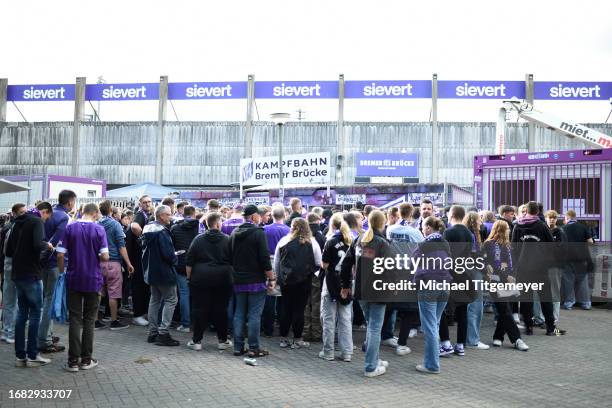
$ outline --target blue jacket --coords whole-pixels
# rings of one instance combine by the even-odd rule
[[[68,210],[61,205],[58,204],[53,207],[53,213],[49,219],[44,223],[45,231],[45,241],[50,242],[55,248],[63,238],[64,232],[69,220]],[[57,261],[56,252],[47,251],[49,252],[42,258],[46,260],[45,267],[53,267],[57,266]]]
[[[126,247],[125,234],[120,223],[110,217],[105,216],[98,222],[104,229],[106,233],[109,252],[110,261],[121,262],[122,258],[119,251],[122,248]]]
[[[150,285],[161,286],[165,286],[176,285],[177,280],[175,267],[178,261],[169,230],[159,223],[156,222],[145,226],[141,239],[143,251],[142,256],[142,260],[145,282]]]

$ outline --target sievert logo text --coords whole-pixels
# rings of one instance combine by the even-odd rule
[[[54,89],[36,89],[34,86],[30,86],[30,88],[23,91],[23,100],[36,100],[59,99],[65,99],[65,88],[63,87],[58,88]]]
[[[134,87],[116,88],[112,85],[102,91],[102,99],[143,99],[147,98],[146,93],[146,86]]]

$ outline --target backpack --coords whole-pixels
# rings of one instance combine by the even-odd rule
[[[282,279],[284,285],[290,285],[302,283],[310,279],[316,268],[312,246],[311,242],[301,244],[298,239],[294,239],[280,249],[280,272]]]

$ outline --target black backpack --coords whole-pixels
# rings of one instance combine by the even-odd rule
[[[301,244],[298,239],[294,239],[280,249],[280,272],[282,279],[284,285],[291,285],[301,283],[311,279],[312,275],[316,268],[315,263],[312,245],[311,241]]]

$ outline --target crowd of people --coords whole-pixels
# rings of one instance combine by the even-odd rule
[[[496,326],[491,345],[502,348],[505,336],[516,350],[528,351],[525,336],[533,335],[535,327],[542,327],[550,337],[567,334],[559,325],[559,308],[591,308],[588,274],[594,269],[586,246],[593,241],[588,229],[577,220],[575,211],[566,210],[563,221],[555,210],[544,211],[540,204],[531,201],[517,208],[503,204],[496,213],[456,205],[438,209],[426,198],[416,207],[408,203],[382,210],[358,203],[349,211],[317,207],[306,210],[298,198],[291,199],[288,209],[278,202],[270,206],[238,204],[231,208],[221,206],[217,200],[209,200],[204,210],[167,196],[158,205],[147,195],[141,197],[136,209],[119,209],[108,201],[78,206],[75,192],[63,190],[55,206],[43,201],[31,209],[19,202],[2,218],[1,243],[3,274],[3,308],[1,341],[15,345],[16,367],[35,367],[50,364],[49,354],[65,351],[65,346],[55,334],[51,312],[58,279],[64,273],[68,314],[68,358],[64,368],[70,372],[92,369],[99,363],[94,357],[94,331],[105,328],[116,332],[132,325],[148,327],[146,342],[161,346],[180,346],[180,342],[172,336],[172,330],[192,335],[185,347],[195,351],[202,350],[206,332],[215,333],[214,347],[233,351],[234,356],[263,357],[270,353],[260,343],[260,336],[273,337],[278,327],[279,348],[298,349],[320,343],[319,359],[351,361],[354,352],[353,331],[366,328],[364,376],[371,378],[385,373],[390,363],[379,358],[380,346],[394,348],[398,357],[411,353],[409,342],[422,333],[425,344],[423,362],[415,367],[422,373],[440,373],[440,357],[465,356],[469,351],[490,349],[479,335],[484,312],[495,313]],[[425,258],[483,257],[486,266],[469,275],[441,266],[415,268],[412,281],[457,282],[474,279],[502,282],[545,281],[542,291],[534,291],[519,302],[473,288],[465,291],[420,290],[414,302],[380,303],[362,296],[362,283],[372,272],[372,259],[396,253]],[[554,251],[564,252],[563,242],[584,243],[586,250],[581,256],[544,265],[537,261],[541,256],[528,242],[550,242]],[[455,324],[457,329],[454,345],[448,329]]]

